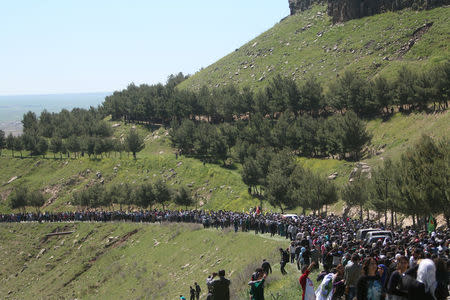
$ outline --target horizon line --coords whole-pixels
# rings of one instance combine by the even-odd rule
[[[101,94],[110,93],[114,93],[114,91],[94,91],[90,92],[63,92],[57,93],[59,92],[51,93],[32,93],[26,94],[28,93],[8,94],[1,94],[0,92],[0,97],[5,97],[24,96],[44,96],[63,95],[71,95],[90,94],[98,94],[103,93]]]

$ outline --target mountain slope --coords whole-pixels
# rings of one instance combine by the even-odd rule
[[[288,266],[289,276],[281,276],[276,263],[279,255],[276,250],[281,246],[288,247],[289,241],[284,238],[265,236],[225,230],[204,229],[198,224],[144,224],[115,222],[117,223],[5,224],[0,225],[0,299],[84,299],[174,299],[181,294],[189,296],[189,286],[197,281],[202,289],[202,300],[206,297],[207,289],[204,281],[208,275],[220,269],[225,269],[232,282],[231,289],[232,299],[247,299],[247,283],[251,273],[261,264],[263,257],[272,263],[274,273],[270,275],[266,287],[266,295],[282,292],[286,285],[291,292],[296,293],[298,274],[293,265]],[[45,238],[46,233],[74,230],[73,234],[56,236]]]
[[[326,5],[316,5],[309,10],[287,17],[275,26],[215,63],[200,71],[179,85],[180,88],[197,89],[204,85],[216,87],[233,83],[239,86],[249,86],[253,88],[259,88],[265,85],[269,79],[278,74],[294,78],[298,83],[306,77],[312,75],[325,84],[347,69],[355,69],[362,74],[369,77],[379,74],[390,76],[403,64],[416,68],[425,68],[442,61],[449,59],[450,28],[449,23],[450,7],[441,7],[426,11],[405,10],[397,12],[391,12],[332,25],[331,20],[326,14]]]

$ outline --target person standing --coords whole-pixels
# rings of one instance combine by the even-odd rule
[[[293,263],[294,263],[295,259],[295,251],[296,247],[294,241],[292,241],[289,247],[290,255],[290,262]]]
[[[357,254],[353,254],[351,258],[351,261],[346,264],[344,271],[344,280],[346,287],[346,300],[352,300],[356,295],[356,285],[361,273],[361,267],[359,264],[359,255]]]
[[[225,278],[225,270],[219,270],[219,272],[217,273],[214,272],[207,280],[207,285],[211,291],[212,297],[211,299],[216,300],[230,300],[230,294],[229,287],[231,283],[230,279]],[[214,279],[218,274],[219,277],[218,279]]]
[[[195,300],[195,290],[191,285],[190,288],[190,300]]]
[[[201,289],[199,285],[198,285],[196,281],[194,284],[195,292],[195,294],[196,300],[199,300],[200,295],[201,291]]]
[[[308,277],[311,271],[315,264],[313,261],[307,268],[306,266],[302,268],[302,274],[299,279],[299,282],[302,288],[302,300],[315,300],[316,298],[314,290],[314,286],[312,280]]]
[[[402,281],[402,277],[408,268],[409,263],[407,258],[404,256],[400,256],[397,260],[397,269],[391,275],[388,284],[387,288],[388,300],[406,300],[408,295],[407,290],[403,285]]]
[[[374,258],[370,257],[363,260],[362,270],[363,276],[358,279],[357,286],[357,300],[382,300],[382,285],[380,279],[377,275],[377,264]]]

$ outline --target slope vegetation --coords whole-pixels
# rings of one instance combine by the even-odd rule
[[[182,185],[188,187],[195,196],[196,205],[192,207],[217,210],[222,209],[237,211],[247,210],[259,204],[259,200],[250,197],[241,178],[241,166],[236,163],[229,169],[217,164],[204,164],[199,160],[182,156],[176,158],[165,129],[161,128],[152,131],[138,125],[139,133],[145,137],[145,147],[136,160],[124,153],[96,159],[87,157],[55,159],[50,152],[45,158],[39,157],[20,159],[19,153],[15,153],[16,158],[11,158],[11,151],[3,151],[0,160],[1,169],[0,176],[0,213],[13,212],[8,206],[8,198],[15,186],[26,186],[30,189],[43,191],[48,201],[40,210],[55,211],[77,210],[71,203],[73,193],[102,180],[106,186],[128,183],[133,185],[158,179],[166,180],[170,187],[176,188]],[[376,119],[369,121],[367,127],[369,132],[373,135],[371,148],[373,153],[364,160],[372,166],[380,165],[384,158],[398,158],[407,148],[413,146],[423,133],[438,138],[449,136],[450,113],[446,111],[432,114],[420,113],[405,115],[398,113],[388,120]],[[326,159],[314,159],[298,158],[300,163],[325,177],[337,171],[336,183],[341,186],[347,182],[355,163],[342,160]],[[123,124],[115,130],[115,136],[120,137],[132,126]],[[179,208],[171,203],[170,208]],[[266,209],[275,209],[265,204]],[[18,178],[8,183],[14,176]],[[99,179],[97,172],[102,175]]]
[[[258,267],[264,258],[272,262],[274,273],[269,278],[265,295],[276,294],[289,296],[298,295],[297,279],[298,275],[293,266],[287,266],[291,276],[281,277],[276,262],[278,257],[277,246],[288,247],[287,239],[263,237],[255,234],[206,229],[197,224],[134,224],[121,223],[14,224],[1,224],[0,229],[0,298],[5,299],[36,299],[36,295],[43,299],[174,299],[181,294],[188,296],[189,286],[198,281],[202,289],[202,300],[206,295],[205,279],[208,275],[220,269],[225,269],[232,282],[231,289],[232,299],[246,299],[247,282],[251,273]],[[50,232],[75,231],[69,235],[45,237]]]
[[[449,23],[450,7],[441,7],[426,11],[417,11],[407,10],[386,13],[333,25],[324,5],[316,5],[309,10],[287,17],[275,26],[215,63],[200,71],[179,85],[180,88],[197,89],[204,85],[215,87],[231,84],[261,88],[278,73],[301,82],[305,77],[313,75],[323,83],[327,83],[347,69],[356,70],[363,75],[370,77],[380,74],[391,76],[402,65],[418,68],[425,68],[449,58],[449,44],[450,28]]]

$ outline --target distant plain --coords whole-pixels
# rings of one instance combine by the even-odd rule
[[[62,94],[34,95],[12,95],[0,96],[0,130],[4,130],[8,135],[11,131],[15,135],[21,132],[21,121],[23,114],[29,111],[35,112],[37,116],[45,109],[50,112],[58,112],[64,109],[70,110],[75,107],[84,108],[95,107],[103,102],[105,97],[111,94],[110,92],[98,92],[96,93],[84,93]]]

